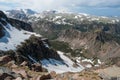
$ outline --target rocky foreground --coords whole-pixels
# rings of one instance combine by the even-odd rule
[[[9,57],[11,56],[2,56],[4,57],[0,57],[0,62],[5,64],[1,66],[0,69],[0,79],[3,80],[50,80],[48,79],[57,80],[72,80],[70,79],[75,80],[101,80],[101,78],[98,74],[98,73],[93,72],[95,71],[85,71],[73,73],[74,72],[69,72],[58,74],[57,73],[53,71],[49,73],[48,73],[46,69],[42,68],[43,67],[39,64],[35,63],[30,66],[28,62],[25,61],[20,64],[21,65],[17,65],[16,66],[15,61],[14,61]]]

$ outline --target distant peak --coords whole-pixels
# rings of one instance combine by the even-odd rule
[[[37,12],[30,9],[23,9],[24,12],[28,14],[32,14],[30,15],[35,14],[37,13]]]
[[[59,11],[53,10],[45,10],[47,11],[43,11],[43,13],[53,13],[51,14],[56,13]]]
[[[17,10],[14,9],[13,10],[9,10],[5,11],[8,12],[15,13],[13,12],[18,13],[16,12],[20,13],[24,13],[30,15],[36,14],[37,12],[30,9],[15,9]]]

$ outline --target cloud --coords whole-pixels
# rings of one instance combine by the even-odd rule
[[[79,6],[84,7],[89,7],[87,6],[92,7],[96,7],[94,6],[101,7],[113,7],[111,6],[116,7],[114,6],[120,7],[120,0],[0,0],[0,3],[7,3],[16,5],[16,4],[18,5],[14,8],[31,8],[39,10],[51,9],[55,9],[68,8],[69,10],[69,7],[81,7]],[[8,5],[8,7],[10,6],[12,5]],[[6,5],[5,6],[6,8]]]
[[[70,11],[74,11],[78,10],[82,8],[82,9],[87,8],[100,8],[104,9],[109,8],[115,8],[113,9],[118,8],[120,9],[120,0],[0,0],[0,9],[4,10],[11,9],[19,9],[28,8],[33,9],[37,11],[52,10],[57,10]],[[4,5],[1,5],[2,4]],[[6,4],[8,5],[5,5]]]
[[[83,7],[100,7],[98,8],[103,7],[114,7],[115,6],[120,7],[120,0],[82,0],[84,1],[79,1],[73,5],[80,7],[80,6]]]

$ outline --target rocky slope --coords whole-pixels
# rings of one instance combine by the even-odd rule
[[[44,12],[31,15],[27,16],[28,20],[25,22],[30,22],[34,31],[52,40],[56,40],[61,42],[60,43],[64,44],[69,48],[63,49],[61,48],[64,47],[57,42],[57,46],[58,45],[62,47],[56,47],[55,45],[56,41],[52,41],[53,44],[52,45],[53,47],[59,50],[63,50],[64,52],[71,53],[73,57],[74,56],[78,57],[82,55],[84,57],[88,58],[92,58],[92,57],[100,59],[103,61],[106,61],[111,62],[112,59],[113,63],[109,63],[112,64],[115,62],[114,59],[117,58],[119,59],[120,55],[119,54],[120,45],[119,47],[120,41],[119,42],[120,28],[120,21],[119,17],[113,17],[97,16],[81,13],[66,13],[54,11],[44,11]],[[15,17],[15,18],[20,19],[20,18]],[[81,53],[82,51],[82,54]]]
[[[67,30],[64,32],[62,34],[57,40],[69,43],[69,44],[74,51],[75,49],[75,52],[71,54],[74,56],[80,57],[89,58],[93,60],[99,59],[103,62],[104,62],[109,65],[118,63],[120,58],[120,53],[119,55],[120,50],[119,37],[116,37],[111,34],[107,33],[103,31],[97,32],[89,32],[85,33],[75,30],[70,30],[72,29],[68,30]],[[118,57],[118,61],[117,59]]]
[[[79,13],[66,13],[54,11],[43,11],[45,12],[35,14],[31,14],[26,17],[28,19],[22,19],[16,16],[12,17],[19,20],[22,20],[31,24],[32,24],[32,27],[35,32],[41,34],[46,37],[50,39],[51,39],[49,47],[58,50],[62,51],[66,53],[65,55],[69,56],[72,59],[77,63],[77,65],[81,64],[89,70],[90,69],[94,71],[95,70],[97,70],[102,69],[104,73],[104,68],[108,67],[115,64],[116,65],[119,67],[120,63],[120,53],[119,55],[120,49],[120,18],[118,17],[114,17],[96,16],[87,14]],[[86,79],[91,80],[89,79],[94,80],[92,78],[97,79],[95,80],[101,79],[100,74],[98,77],[98,74],[90,72],[89,71],[85,72],[83,70],[83,74],[81,73],[67,73],[58,75],[54,74],[54,78],[59,79],[70,79],[73,77],[68,76],[68,75],[75,76],[74,78]],[[48,60],[44,60],[40,62],[45,65],[43,66],[51,71],[53,71],[50,69],[57,69],[59,68],[55,66],[51,66],[51,64],[58,65],[62,64],[61,63],[61,61],[59,64],[57,61],[50,59]],[[63,53],[58,51],[59,54],[59,56],[56,56],[58,60],[60,56],[61,57],[63,61],[67,62],[66,66],[74,62],[69,61],[63,54],[62,56]],[[27,46],[23,49],[25,50],[27,48],[31,51],[24,42],[24,44],[22,45]],[[29,59],[32,55],[33,57],[32,61],[33,60],[35,56],[38,56],[33,54],[29,56]],[[61,66],[66,70],[70,68],[67,67]],[[43,56],[39,56],[39,59],[35,60],[37,61],[41,58],[43,58]],[[63,71],[63,68],[58,70],[61,70],[59,71],[57,70],[58,72]],[[33,46],[33,44],[30,44],[29,47]],[[27,51],[27,56],[29,53],[29,51]],[[86,76],[89,76],[91,77],[87,78],[86,78]],[[5,34],[4,33],[0,35],[2,36]],[[52,63],[53,61],[58,63],[53,63]],[[79,76],[78,74],[82,75],[84,76]],[[72,65],[75,66],[76,66],[76,64]],[[37,54],[40,52],[36,52]],[[47,53],[45,56],[47,55],[48,57]],[[47,65],[45,64],[46,62],[47,64]],[[95,76],[92,75],[96,74],[95,75]],[[103,76],[102,76],[103,78],[105,77]],[[29,42],[28,40],[27,43]],[[63,77],[61,76],[64,75]]]
[[[84,69],[81,65],[78,65],[76,64],[76,67],[72,65],[75,65],[75,63],[63,54],[62,52],[56,51],[51,47],[49,42],[48,39],[44,38],[40,35],[37,34],[33,32],[33,30],[30,25],[30,24],[15,19],[9,18],[1,11],[0,12],[0,72],[0,78],[3,79],[3,80],[8,78],[13,79],[21,78],[24,79],[31,79],[35,80],[37,78],[41,80],[43,80],[39,78],[48,79],[52,78],[51,77],[51,75],[46,73],[53,71],[54,71],[58,73],[69,72],[67,71],[74,72],[78,72]]]

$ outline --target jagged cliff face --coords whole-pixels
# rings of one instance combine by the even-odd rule
[[[2,30],[4,30],[1,24],[0,27],[1,25],[0,30],[0,38],[4,36],[4,31]]]
[[[31,26],[31,24],[26,23],[22,21],[21,21],[14,19],[10,18],[8,19],[9,23],[11,23],[12,26],[16,26],[16,28],[21,29],[28,31],[33,32],[33,30]]]
[[[72,49],[81,49],[82,52],[84,52],[80,54],[84,54],[84,53],[88,56],[86,57],[92,58],[90,57],[95,57],[95,56],[101,59],[101,60],[105,60],[111,58],[119,57],[120,56],[119,52],[120,50],[120,46],[118,41],[117,43],[117,38],[112,36],[111,35],[111,34],[103,32],[104,31],[96,32],[91,32],[91,33],[89,32],[85,33],[75,30],[68,30],[64,31],[58,39],[59,41],[63,41],[69,43]]]
[[[4,20],[1,19],[4,19],[13,26],[19,29],[28,30],[26,31],[31,31],[32,33],[33,30],[30,24],[26,23],[22,21],[10,18],[6,18],[8,17],[1,11],[0,12],[0,21],[4,24],[6,24]]]

